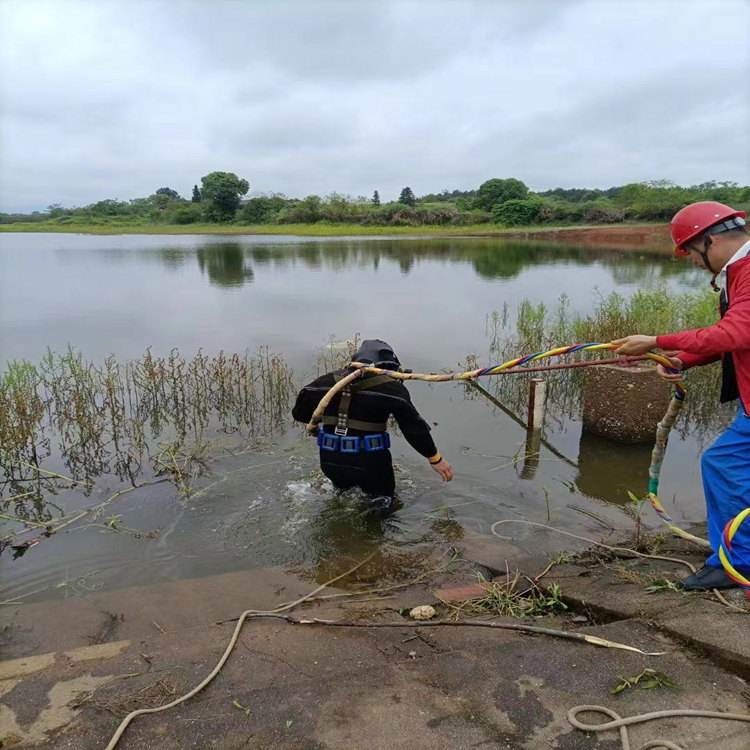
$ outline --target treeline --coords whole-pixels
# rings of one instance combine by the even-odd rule
[[[312,195],[299,199],[277,194],[260,195],[245,200],[250,183],[233,173],[211,172],[194,186],[190,198],[185,198],[169,187],[161,187],[148,197],[125,201],[107,199],[83,207],[67,208],[57,204],[48,207],[47,211],[30,214],[0,214],[0,223],[52,221],[61,224],[160,224],[231,223],[240,225],[325,223],[388,226],[453,225],[462,226],[493,223],[502,226],[528,226],[548,224],[607,224],[628,221],[667,221],[681,207],[698,200],[717,200],[742,208],[750,205],[750,187],[730,182],[709,182],[687,187],[664,181],[629,184],[606,189],[564,188],[534,192],[516,178],[493,178],[482,183],[476,190],[466,191],[455,190],[416,197],[410,187],[403,187],[397,200],[383,203],[376,189],[371,198],[349,196],[333,193],[325,197]]]

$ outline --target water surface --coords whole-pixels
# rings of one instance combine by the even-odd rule
[[[38,362],[49,346],[59,352],[70,346],[97,362],[112,354],[120,361],[142,356],[147,347],[160,356],[177,347],[184,356],[251,350],[264,345],[285,358],[300,385],[316,375],[321,347],[356,335],[388,339],[406,366],[422,372],[459,368],[468,354],[488,362],[491,312],[506,310],[510,318],[521,299],[554,305],[561,292],[568,294],[573,311],[588,312],[600,296],[615,290],[625,295],[645,286],[661,284],[674,291],[695,289],[706,280],[696,271],[665,258],[623,252],[479,239],[366,238],[304,239],[292,237],[112,236],[0,234],[0,367],[17,358]],[[646,486],[649,447],[624,448],[582,434],[576,415],[548,419],[545,435],[556,452],[544,449],[533,467],[520,460],[526,435],[516,422],[459,384],[410,384],[413,400],[432,425],[438,446],[456,467],[457,479],[445,486],[398,435],[393,449],[404,508],[384,529],[360,521],[355,497],[336,498],[317,470],[315,448],[298,427],[280,421],[273,433],[250,446],[237,434],[212,433],[209,437],[229,450],[218,450],[192,498],[179,498],[170,484],[141,489],[111,507],[124,527],[154,533],[150,539],[93,526],[48,538],[15,561],[0,556],[4,599],[78,595],[89,590],[276,564],[294,564],[310,571],[378,547],[384,559],[397,560],[419,542],[438,546],[487,536],[493,520],[513,517],[553,523],[568,529],[602,530],[575,506],[621,527],[629,522],[618,508],[629,489],[639,492]],[[696,458],[701,445],[690,437],[672,442],[663,474],[664,501],[678,521],[703,518]],[[105,472],[85,497],[73,490],[54,500],[64,510],[98,502],[122,484]],[[550,537],[519,530],[519,546],[541,551],[565,544]],[[69,471],[65,458],[52,451],[45,466]]]

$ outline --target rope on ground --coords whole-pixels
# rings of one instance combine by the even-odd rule
[[[697,569],[689,562],[681,559],[658,555],[653,555],[637,551],[630,548],[610,545],[582,536],[568,532],[546,524],[522,519],[502,519],[494,522],[490,529],[492,534],[501,539],[507,540],[508,538],[499,534],[496,529],[499,525],[514,523],[528,525],[537,527],[552,531],[562,535],[570,537],[607,550],[621,553],[625,553],[631,556],[668,562],[685,566],[694,574]]]
[[[546,636],[586,643],[593,646],[623,650],[647,656],[662,656],[667,652],[647,652],[635,647],[589,634],[515,623],[499,623],[485,620],[465,621],[440,620],[432,621],[420,621],[418,625],[411,623],[396,622],[380,623],[353,622],[315,618],[311,619],[296,620],[287,616],[282,616],[287,622],[300,625],[321,625],[333,627],[358,628],[395,628],[416,627],[420,628],[429,627],[474,627],[513,631]]]
[[[349,569],[334,577],[298,599],[280,606],[273,610],[247,610],[241,614],[228,644],[224,652],[214,668],[201,682],[187,693],[164,705],[152,708],[135,710],[125,717],[116,730],[105,750],[114,750],[130,723],[138,716],[148,714],[161,712],[174,707],[188,700],[202,690],[218,675],[234,649],[245,621],[249,618],[268,617],[279,616],[281,612],[291,609],[316,595],[320,591],[356,571],[373,558],[376,553],[374,552]]]
[[[568,712],[567,717],[570,724],[581,731],[590,732],[600,732],[618,729],[623,750],[631,750],[630,742],[627,727],[637,724],[659,719],[678,717],[688,717],[746,722],[750,722],[750,715],[689,709],[664,710],[641,714],[623,718],[610,708],[594,705],[581,705],[571,708]],[[669,740],[661,739],[647,741],[639,750],[654,750],[659,747],[668,750],[684,750],[681,746]],[[577,716],[586,712],[598,713],[610,717],[611,721],[599,724],[585,724]]]
[[[282,613],[312,598],[321,590],[356,571],[373,557],[373,553],[353,567],[292,602],[280,606],[273,610],[246,610],[240,615],[226,649],[213,669],[201,682],[185,694],[166,704],[152,708],[135,710],[126,716],[116,730],[105,750],[114,750],[131,722],[140,715],[162,712],[185,702],[200,692],[219,674],[235,647],[244,624],[248,619],[267,618],[281,619],[291,624],[300,625],[319,625],[331,627],[362,628],[446,627],[476,627],[515,631],[532,634],[543,635],[586,643],[594,646],[624,650],[648,656],[660,656],[665,652],[647,652],[632,646],[587,634],[514,623],[498,623],[487,621],[462,622],[448,621],[420,622],[418,626],[408,622],[388,623],[371,623],[339,621],[318,619],[295,619]]]

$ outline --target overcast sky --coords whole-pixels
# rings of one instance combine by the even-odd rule
[[[447,2],[228,0],[145,2],[0,0],[0,211],[42,209],[49,204],[82,205],[103,198],[131,199],[169,185],[188,197],[193,184],[211,170],[233,171],[249,180],[252,193],[281,192],[291,196],[337,192],[394,198],[405,184],[419,194],[449,188],[472,189],[488,177],[518,177],[537,190],[560,186],[606,187],[639,180],[668,179],[685,185],[712,179],[750,183],[750,3],[745,0],[455,0]]]

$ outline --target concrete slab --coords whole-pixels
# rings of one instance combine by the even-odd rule
[[[686,575],[688,571],[672,564],[648,560],[627,560],[592,566],[569,564],[555,566],[542,583],[547,586],[557,583],[562,591],[564,601],[576,611],[587,612],[600,621],[622,620],[640,618],[652,621],[659,629],[701,653],[708,655],[716,662],[744,677],[750,678],[750,640],[746,637],[750,624],[750,609],[745,614],[729,608],[716,599],[710,592],[700,593],[675,592],[666,589],[655,593],[647,593],[647,586],[655,579],[678,580]],[[745,599],[739,591],[724,592],[725,597],[740,607],[745,607]]]
[[[266,750],[443,749],[490,747],[511,750],[614,750],[620,746],[613,732],[598,738],[570,728],[565,714],[572,705],[587,703],[610,705],[622,715],[681,706],[730,711],[746,711],[745,682],[700,658],[681,652],[677,645],[640,621],[614,623],[589,630],[607,638],[669,653],[662,657],[648,657],[546,638],[469,628],[426,629],[404,619],[402,629],[333,629],[320,626],[293,626],[280,621],[257,620],[247,624],[223,672],[207,689],[187,703],[164,713],[138,718],[122,740],[121,750],[189,750],[255,748]],[[101,750],[123,714],[134,708],[161,704],[193,686],[209,671],[222,652],[232,628],[228,625],[190,628],[179,634],[157,633],[107,658],[82,662],[59,658],[49,667],[21,679],[3,696],[0,735],[9,746]],[[709,747],[736,750],[750,746],[750,728],[729,723],[689,720],[633,729],[634,747],[654,736],[668,736],[692,748]],[[676,690],[630,690],[614,697],[610,691],[622,676],[635,676],[647,666],[663,671],[680,687]],[[51,725],[38,723],[52,706],[58,718]],[[316,616],[337,616],[330,606],[313,610]],[[168,686],[168,692],[150,689],[159,683]]]
[[[705,656],[718,652],[683,648],[688,623],[699,630],[719,621],[733,633],[723,639],[723,648],[734,649],[747,625],[703,598],[670,593],[648,596],[636,582],[646,569],[630,569],[630,581],[620,573],[570,565],[555,568],[546,581],[559,583],[568,600],[604,623],[583,631],[666,655],[650,657],[549,638],[475,628],[429,628],[401,617],[400,608],[435,601],[429,590],[471,584],[476,578],[468,568],[399,592],[393,599],[364,602],[331,600],[307,606],[298,615],[372,622],[397,620],[404,627],[350,629],[292,625],[276,620],[254,620],[246,625],[225,668],[210,686],[186,703],[162,713],[138,718],[123,738],[120,750],[204,750],[208,748],[274,750],[433,750],[490,747],[506,750],[620,750],[614,731],[598,736],[572,729],[565,716],[570,707],[581,704],[603,704],[626,716],[653,710],[685,707],[746,713],[748,687],[729,659],[717,665]],[[234,624],[214,625],[252,605],[268,609],[315,587],[282,571],[258,571],[135,589],[79,599],[13,608],[13,628],[4,632],[9,651],[22,651],[0,667],[0,746],[101,750],[124,714],[136,708],[161,705],[195,686],[212,668],[224,651]],[[750,745],[750,725],[688,718],[635,727],[630,734],[634,748],[659,735],[694,749],[746,750]],[[661,670],[677,685],[677,689],[629,689],[615,696],[611,691],[623,677],[634,677],[647,668]],[[577,628],[580,622],[565,617],[533,622],[560,628]],[[638,616],[642,612],[659,621],[657,628]],[[102,611],[118,616],[116,622],[102,621]]]

